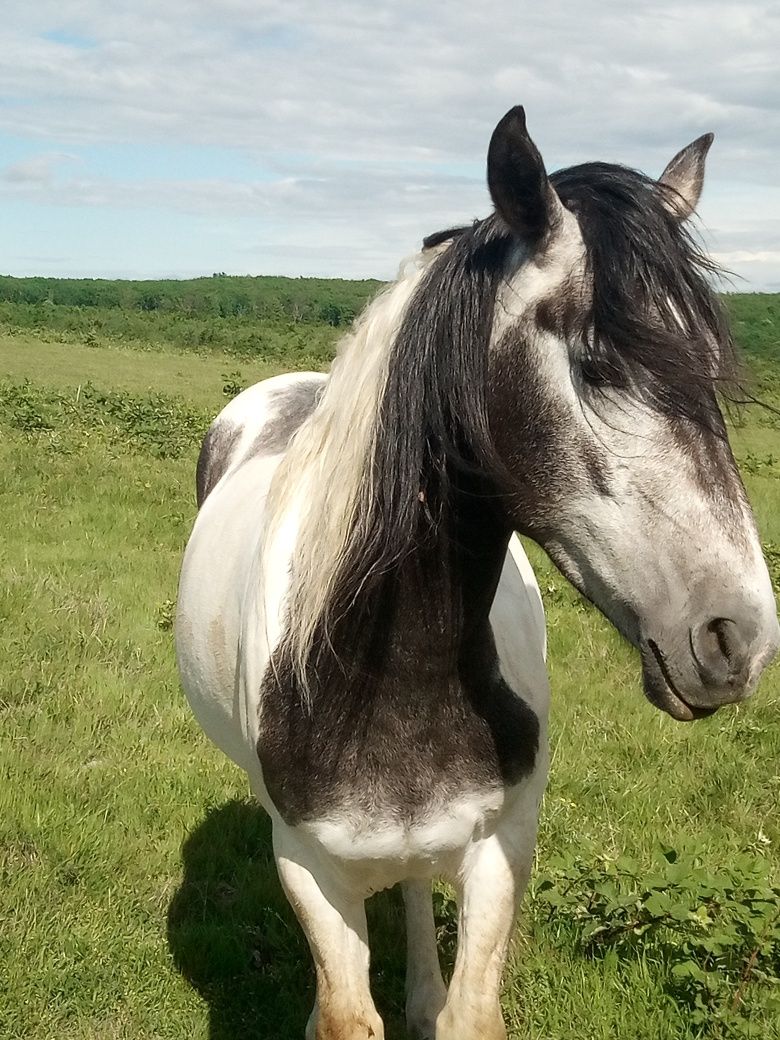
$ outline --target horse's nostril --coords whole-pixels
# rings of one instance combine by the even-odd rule
[[[739,634],[736,624],[732,620],[724,618],[718,618],[709,622],[707,627],[714,637],[718,648],[726,661],[732,662],[739,651]]]
[[[752,635],[731,618],[717,617],[706,622],[691,632],[691,645],[698,667],[702,681],[707,685],[722,686],[744,680],[749,660],[749,651]]]

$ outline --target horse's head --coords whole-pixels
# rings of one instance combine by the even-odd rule
[[[707,277],[713,268],[693,242],[684,224],[698,203],[711,136],[703,136],[676,155],[657,182],[624,167],[598,163],[570,168],[548,177],[538,151],[527,134],[523,109],[515,108],[496,127],[488,154],[488,183],[498,216],[512,235],[505,280],[496,301],[489,365],[489,412],[493,442],[511,479],[514,524],[541,544],[562,571],[641,651],[645,690],[650,700],[679,720],[691,719],[748,696],[780,642],[775,604],[753,517],[726,435],[716,393],[734,371],[734,356],[727,327]]]

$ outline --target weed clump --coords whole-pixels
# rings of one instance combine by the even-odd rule
[[[534,885],[534,906],[538,925],[554,931],[557,944],[575,942],[586,957],[599,957],[612,950],[625,957],[641,957],[665,973],[665,987],[670,997],[688,1008],[690,1020],[702,1037],[745,1038],[764,1034],[755,1031],[754,1014],[759,1011],[780,1015],[780,888],[770,883],[768,864],[749,853],[731,857],[716,876],[709,873],[695,856],[665,849],[657,872],[646,873],[631,858],[583,860],[553,863],[545,878]]]

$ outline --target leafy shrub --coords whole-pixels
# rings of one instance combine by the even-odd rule
[[[760,474],[764,476],[780,477],[780,458],[771,453],[763,456],[757,455],[753,452],[748,451],[743,459],[739,460],[740,469],[752,475]]]
[[[163,631],[172,631],[176,612],[176,604],[174,600],[169,598],[162,601],[158,606],[156,613],[156,623],[158,628]]]
[[[230,373],[223,373],[222,376],[223,383],[222,392],[224,396],[232,399],[242,392],[245,387],[245,381],[240,371],[236,370]]]
[[[62,433],[90,431],[107,438],[112,444],[162,458],[179,456],[197,444],[211,421],[211,416],[175,397],[157,393],[142,396],[116,391],[101,391],[87,383],[76,391],[51,389],[36,386],[28,382],[18,383],[0,381],[0,421],[31,434],[58,436]],[[58,439],[56,447],[63,447]]]
[[[0,390],[0,397],[8,424],[15,428],[30,433],[50,430],[54,428],[45,395],[38,392],[28,381],[22,384],[4,384]]]
[[[763,543],[762,547],[768,568],[773,587],[776,593],[780,595],[780,546],[770,542]]]
[[[611,948],[626,956],[642,956],[664,970],[669,996],[685,1005],[701,1036],[753,1037],[753,1011],[780,1014],[780,998],[775,987],[780,987],[780,889],[768,881],[768,865],[747,853],[732,859],[713,877],[696,858],[665,850],[659,872],[647,874],[630,858],[554,864],[547,877],[535,885],[534,905],[540,923],[554,928],[558,941],[569,943],[573,937],[585,955],[598,956]]]

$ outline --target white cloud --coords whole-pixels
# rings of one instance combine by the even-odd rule
[[[391,5],[345,0],[336,8],[313,0],[141,0],[106,4],[99,0],[39,0],[6,16],[3,62],[0,68],[0,130],[40,142],[42,151],[29,170],[7,168],[3,188],[49,197],[55,180],[65,204],[173,207],[180,211],[276,216],[303,239],[324,247],[335,223],[362,248],[367,239],[387,241],[383,263],[391,270],[400,226],[418,235],[442,222],[486,210],[480,171],[490,131],[502,112],[517,101],[526,104],[531,131],[551,167],[592,158],[627,162],[657,173],[676,150],[703,131],[717,131],[709,178],[715,184],[765,185],[780,193],[780,84],[775,62],[780,38],[780,10],[776,3],[645,0],[629,7],[621,0],[475,3],[465,0],[426,4],[402,0]],[[206,181],[187,174],[135,184],[120,176],[56,176],[56,150],[111,143],[230,147],[276,173],[276,181]],[[761,214],[747,195],[743,207],[754,222],[757,254],[774,254],[761,229]],[[739,230],[737,221],[708,212],[719,231]],[[468,164],[465,176],[445,175]],[[756,262],[776,271],[775,259]]]
[[[362,0],[347,0],[335,11],[315,0],[239,4],[228,0],[115,3],[54,4],[47,1],[15,14],[0,76],[3,94],[34,100],[34,119],[28,106],[5,109],[0,124],[75,139],[135,139],[140,129],[152,136],[172,134],[177,140],[368,158],[392,156],[410,148],[449,158],[473,158],[479,141],[510,102],[526,102],[531,122],[555,150],[615,148],[632,133],[631,150],[648,134],[653,148],[663,139],[668,152],[680,136],[717,119],[730,142],[750,144],[755,123],[778,144],[780,84],[773,68],[780,24],[776,4],[644,3],[630,11],[617,2],[476,5],[459,1],[421,6],[404,1],[378,9]],[[96,41],[93,48],[72,47],[36,36],[43,26],[61,23],[66,11],[68,27]],[[289,40],[279,43],[279,26],[289,27]]]
[[[780,263],[780,250],[737,250],[732,252],[716,253],[713,254],[719,263],[727,267],[740,264]]]
[[[60,153],[45,153],[11,164],[0,170],[0,179],[8,186],[12,186],[22,190],[31,189],[37,194],[41,189],[48,189],[54,186],[56,169],[64,162],[76,161],[76,157],[68,154]]]

